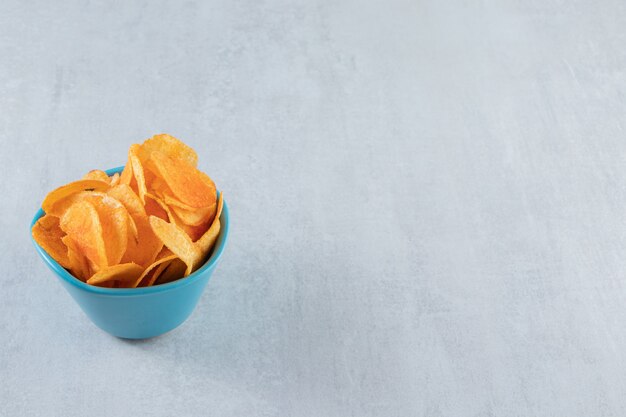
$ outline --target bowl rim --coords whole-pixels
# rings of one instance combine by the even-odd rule
[[[220,258],[224,250],[227,240],[229,232],[229,214],[228,207],[224,199],[223,207],[220,219],[222,223],[220,231],[214,247],[210,256],[202,266],[187,277],[168,283],[148,287],[128,288],[107,288],[90,285],[78,279],[71,274],[55,260],[36,242],[32,236],[32,228],[39,218],[43,217],[45,213],[42,208],[39,208],[30,224],[29,233],[36,250],[42,258],[55,273],[65,282],[77,288],[91,293],[103,295],[122,296],[130,296],[147,295],[175,289],[190,285],[199,280],[203,276],[205,272],[214,266]],[[110,176],[116,173],[121,173],[125,166],[118,166],[104,171]]]

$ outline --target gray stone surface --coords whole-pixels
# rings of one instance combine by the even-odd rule
[[[106,2],[1,2],[0,7],[0,226],[0,415],[5,416],[478,416],[626,416],[626,39],[625,2],[502,1],[268,1]],[[93,169],[123,165],[128,146],[158,132],[169,132],[196,147],[204,168],[224,191],[231,210],[232,232],[229,246],[195,313],[184,325],[163,337],[141,342],[122,341],[105,334],[90,323],[35,254],[29,239],[29,221],[47,191]]]

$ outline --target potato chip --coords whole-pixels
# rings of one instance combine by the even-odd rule
[[[176,257],[176,258],[170,261],[167,267],[163,270],[154,283],[154,285],[159,285],[171,282],[179,279],[183,276],[185,272],[187,267],[185,263]]]
[[[171,250],[176,255],[187,265],[185,276],[189,275],[194,270],[201,258],[201,254],[195,246],[187,234],[175,224],[169,223],[155,216],[150,216],[149,220],[153,230],[167,248]]]
[[[111,187],[116,186],[120,181],[120,175],[119,173],[115,173],[114,175],[110,177],[110,179],[109,183]]]
[[[38,220],[32,229],[32,235],[36,242],[54,259],[63,267],[68,268],[71,266],[68,256],[68,247],[63,243],[62,239],[65,234],[61,228],[57,217],[46,214]]]
[[[159,134],[145,141],[141,146],[139,154],[142,160],[147,161],[150,157],[151,153],[157,151],[175,159],[181,159],[196,168],[198,157],[195,151],[190,147],[174,137],[167,134]]]
[[[141,201],[131,188],[131,187],[126,184],[119,184],[114,186],[107,190],[106,194],[118,200],[121,204],[125,206],[131,216],[146,216],[146,211]]]
[[[195,208],[211,206],[216,200],[216,189],[214,184],[210,178],[185,161],[171,158],[163,153],[156,151],[151,153],[150,160],[146,162],[146,166],[153,171],[156,176],[162,178],[172,192],[174,197],[183,203]]]
[[[119,183],[121,184],[125,184],[130,186],[132,181],[134,180],[134,174],[133,176],[132,166],[131,162],[129,158],[120,176]]]
[[[64,199],[82,191],[106,191],[109,187],[109,183],[104,181],[89,179],[84,179],[67,184],[54,190],[48,194],[42,203],[43,210],[48,214],[55,214],[59,218],[63,213],[58,214],[58,210],[56,210],[57,215],[55,212],[55,206],[58,204],[62,205]]]
[[[208,221],[196,226],[191,226],[187,224],[181,219],[178,217],[174,211],[172,211],[172,216],[173,222],[170,222],[175,224],[187,234],[193,242],[194,242],[201,238],[204,233],[210,228],[211,222]]]
[[[219,234],[221,227],[220,218],[223,207],[223,193],[220,193],[217,210],[215,217],[212,224],[205,234],[196,242],[196,246],[201,253],[202,253],[204,258],[209,253],[213,246]]]
[[[145,194],[147,193],[146,182],[143,167],[141,161],[138,156],[139,149],[139,145],[135,144],[130,146],[129,153],[129,162],[132,166],[132,170],[136,183],[137,187],[138,195],[141,201],[145,204]]]
[[[111,288],[129,288],[156,285],[173,281],[189,275],[203,263],[215,244],[221,228],[220,215],[223,202],[222,197],[218,199],[215,185],[209,176],[197,169],[198,158],[195,151],[173,136],[160,133],[140,144],[131,145],[128,151],[128,160],[122,172],[108,176],[103,170],[91,170],[82,179],[57,188],[47,195],[41,206],[47,214],[37,221],[32,230],[34,240],[74,276],[88,284]]]
[[[178,200],[177,198],[173,197],[169,191],[165,191],[160,194],[162,201],[166,204],[171,207],[175,207],[183,209],[189,211],[194,211],[198,209],[197,207],[193,207]]]
[[[87,180],[87,179],[103,181],[104,182],[110,183],[110,179],[109,177],[104,171],[100,170],[90,170],[84,177],[83,175],[83,179]]]
[[[106,267],[97,272],[87,280],[87,283],[93,285],[100,285],[106,282],[116,281],[123,283],[131,282],[137,279],[137,277],[141,275],[144,269],[139,265],[132,263],[127,263],[123,264],[118,264]]]
[[[60,221],[60,228],[74,241],[85,257],[92,261],[96,269],[100,269],[108,265],[107,255],[106,253],[102,227],[96,208],[90,202],[83,200],[79,200],[70,206],[63,215]]]
[[[217,204],[215,202],[212,206],[208,207],[198,208],[192,211],[188,210],[175,206],[170,206],[171,210],[176,214],[179,219],[187,225],[192,226],[198,226],[204,223],[210,223],[212,220],[215,213]]]
[[[145,207],[147,215],[149,216],[153,215],[167,221],[172,221],[173,217],[170,208],[159,198],[152,194],[148,193],[146,195],[146,202]]]
[[[142,274],[138,278],[132,282],[129,282],[128,285],[131,289],[139,286],[149,286],[146,284],[150,283],[151,286],[171,260],[175,259],[176,257],[169,249],[163,248],[158,255],[153,263],[146,267]]]
[[[67,246],[69,263],[70,264],[68,268],[73,275],[84,282],[92,276],[92,270],[86,257],[82,253],[77,245],[70,237],[66,235],[62,239],[63,243]]]
[[[85,196],[96,208],[100,220],[106,251],[108,261],[107,265],[114,265],[119,263],[126,250],[128,242],[128,233],[133,229],[132,234],[137,235],[136,225],[130,226],[131,220],[128,212],[124,206],[118,200],[106,194],[93,192]]]
[[[130,262],[134,262],[145,267],[151,264],[163,246],[162,243],[154,233],[148,221],[148,217],[145,209],[138,197],[127,184],[120,184],[109,189],[107,194],[115,198],[125,206],[133,220],[129,225],[136,224],[137,236],[128,236],[128,243],[126,251],[121,261],[123,263]]]

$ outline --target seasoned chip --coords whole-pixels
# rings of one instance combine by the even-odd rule
[[[180,279],[184,274],[187,268],[186,264],[176,257],[176,258],[170,261],[167,267],[158,277],[154,283],[154,285],[158,285],[168,283]]]
[[[133,262],[145,267],[151,264],[163,246],[161,241],[154,233],[149,223],[147,214],[145,209],[138,197],[127,184],[120,184],[107,190],[107,194],[115,198],[125,206],[129,213],[133,222],[128,225],[135,224],[136,226],[137,235],[133,236],[129,235],[127,247],[126,251],[121,261],[122,263]]]
[[[216,200],[216,189],[214,184],[210,178],[185,161],[177,159],[173,159],[161,152],[156,151],[151,153],[150,160],[145,164],[153,171],[156,176],[162,178],[172,192],[174,197],[183,203],[195,208],[206,207],[211,206]]]
[[[131,187],[126,184],[118,184],[118,185],[111,187],[107,192],[108,195],[114,198],[124,205],[128,211],[132,216],[146,216],[146,211],[141,201],[131,188]]]
[[[124,206],[117,200],[106,194],[93,192],[85,197],[88,201],[92,202],[98,213],[102,229],[103,237],[108,261],[107,265],[114,265],[119,263],[126,250],[128,241],[128,234],[132,227],[136,236],[136,226],[129,226],[131,220],[128,212]]]
[[[106,267],[97,272],[87,280],[87,283],[93,285],[100,285],[106,282],[116,281],[120,283],[124,283],[131,282],[137,279],[137,277],[141,275],[143,271],[142,267],[133,263],[126,263],[124,264],[119,264]]]
[[[194,167],[196,167],[198,158],[196,152],[190,147],[174,137],[167,134],[159,134],[145,141],[141,146],[139,155],[144,161],[149,159],[151,153],[156,151],[165,154],[171,158],[183,160]]]
[[[153,215],[167,221],[171,221],[173,218],[172,213],[169,207],[159,198],[152,194],[148,193],[146,195],[146,202],[145,207],[147,215],[149,216]]]
[[[47,214],[40,218],[35,224],[32,229],[32,235],[36,242],[54,259],[63,267],[68,268],[71,266],[68,256],[68,247],[63,243],[62,239],[65,234],[60,227],[59,220],[58,218]]]
[[[114,175],[110,177],[110,181],[109,182],[111,187],[116,186],[120,181],[120,175],[119,173],[115,173]]]
[[[92,261],[96,269],[101,269],[108,266],[107,254],[106,253],[102,227],[96,208],[90,202],[83,200],[79,200],[70,206],[66,211],[60,221],[60,228],[74,241],[85,257]]]
[[[60,187],[54,190],[48,194],[42,203],[42,209],[48,214],[54,214],[54,210],[56,205],[63,202],[64,199],[82,191],[106,191],[109,187],[109,183],[104,181],[89,179],[84,179],[73,182]]]
[[[67,235],[62,238],[63,243],[67,246],[68,252],[69,266],[68,268],[74,276],[78,278],[84,282],[91,277],[92,273],[91,268],[87,259],[82,253],[76,243]]]
[[[190,226],[198,226],[204,223],[209,223],[211,222],[216,210],[216,202],[212,206],[208,207],[198,208],[192,211],[188,210],[175,206],[171,206],[171,210],[176,214],[181,221]]]
[[[150,216],[149,220],[153,230],[167,248],[171,250],[176,255],[187,265],[185,276],[189,275],[197,266],[201,259],[201,254],[187,234],[175,224],[169,223],[155,216]]]
[[[138,155],[139,149],[139,145],[135,144],[130,146],[129,153],[129,162],[132,166],[132,170],[136,183],[137,187],[138,195],[141,201],[145,204],[145,194],[147,193],[146,182],[144,171],[141,161]]]
[[[45,251],[78,279],[89,284],[110,288],[130,288],[156,285],[173,281],[189,275],[203,263],[215,244],[221,228],[220,216],[223,201],[210,177],[197,169],[198,158],[195,151],[173,136],[161,133],[139,144],[131,145],[128,151],[128,160],[122,172],[108,176],[103,170],[91,170],[80,180],[69,183],[50,192],[41,204],[46,214],[36,222],[32,229],[33,238]]]
[[[87,173],[83,178],[83,179],[87,180],[87,179],[103,181],[104,182],[110,183],[110,179],[109,177],[104,171],[100,170],[92,170]]]
[[[211,224],[210,220],[201,224],[196,226],[192,226],[187,224],[181,219],[180,219],[172,209],[172,215],[173,223],[175,224],[187,234],[193,242],[194,242],[201,238],[203,234],[207,231]]]
[[[163,248],[158,255],[153,263],[149,265],[137,279],[132,282],[128,283],[129,288],[134,288],[140,286],[149,286],[148,282],[151,286],[154,282],[169,263],[172,260],[176,258],[169,249]]]

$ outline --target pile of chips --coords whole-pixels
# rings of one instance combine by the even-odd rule
[[[197,155],[194,150],[179,140],[167,134],[160,134],[129,148],[128,161],[122,173],[111,176],[100,170],[91,171],[81,179],[58,188],[48,194],[42,204],[45,215],[38,220],[32,229],[33,238],[53,258],[77,278],[89,284],[105,287],[124,288],[144,287],[166,283],[188,276],[205,262],[220,232],[220,216],[222,208],[222,195],[218,200],[215,184],[207,175],[197,169]]]

